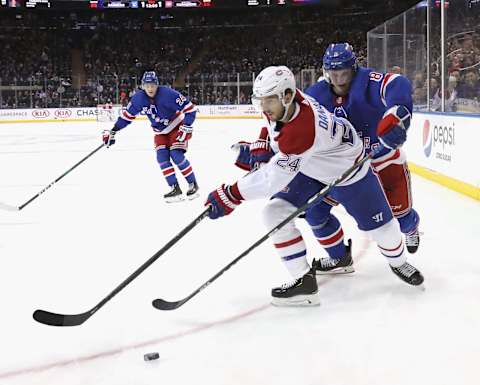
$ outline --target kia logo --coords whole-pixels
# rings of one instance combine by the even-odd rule
[[[34,110],[32,113],[33,117],[38,118],[45,118],[49,116],[50,114],[48,110]]]
[[[67,109],[57,109],[59,110],[55,110],[54,115],[58,118],[67,118],[71,116],[72,114],[71,110]]]

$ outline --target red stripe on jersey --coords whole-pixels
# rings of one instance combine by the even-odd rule
[[[299,106],[300,111],[296,117],[291,121],[286,123],[282,128],[279,135],[274,139],[278,141],[280,151],[286,154],[302,154],[313,146],[315,137],[315,117],[312,108],[309,103],[302,102],[303,98],[299,99],[295,98]]]
[[[395,74],[389,73],[387,73],[384,78],[381,85],[381,89],[380,93],[382,98],[386,97],[385,96],[385,90],[390,78]]]
[[[135,116],[130,114],[131,113],[127,113],[129,112],[125,110],[123,112],[124,117],[125,117],[130,120],[136,119],[135,118]]]
[[[300,236],[296,238],[289,241],[287,241],[282,243],[278,243],[274,244],[275,248],[282,248],[290,246],[294,244],[302,241],[303,240],[302,236]]]
[[[371,162],[373,167],[377,167],[382,164],[386,162],[394,160],[399,158],[401,155],[400,151],[397,149],[392,156],[385,159],[381,159],[380,161],[376,162],[373,161]]]
[[[262,127],[261,130],[260,134],[258,139],[261,140],[267,140],[269,136],[268,130],[267,127]]]
[[[186,113],[194,109],[195,106],[191,103],[181,111],[184,113]]]

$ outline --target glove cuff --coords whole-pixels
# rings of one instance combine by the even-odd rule
[[[244,199],[239,190],[238,185],[237,183],[232,184],[234,185],[228,186],[228,191],[229,193],[232,197],[234,199],[240,204]]]
[[[183,124],[180,126],[180,130],[188,134],[193,132],[193,127],[189,125],[185,124]]]
[[[250,151],[261,150],[263,150],[268,151],[270,148],[268,141],[264,139],[260,139],[250,144]]]

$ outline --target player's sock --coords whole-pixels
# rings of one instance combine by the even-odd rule
[[[293,237],[286,240],[279,241],[278,239],[274,239],[274,245],[285,266],[293,277],[300,277],[310,270],[310,267],[306,259],[306,245],[300,233],[296,232]]]
[[[391,267],[399,267],[406,262],[406,257],[404,249],[404,244],[402,234],[400,230],[398,222],[392,218],[389,222],[375,229],[367,231],[372,239],[376,242],[379,249],[382,254],[387,260]]]
[[[169,186],[173,186],[178,183],[175,172],[174,168],[171,162],[167,161],[169,162],[164,162],[160,164],[163,174]]]
[[[171,157],[171,158],[178,168],[189,184],[196,182],[196,179],[193,170],[189,161],[185,157],[184,151],[176,149],[169,152]]]
[[[189,184],[192,184],[196,182],[195,174],[194,173],[189,161],[185,158],[184,161],[178,165],[179,169]]]
[[[330,214],[326,220],[324,220],[320,223],[314,218],[307,216],[306,218],[317,240],[327,252],[330,258],[335,259],[339,259],[345,256],[347,253],[346,247],[343,241],[344,239],[344,235],[343,230],[339,221],[334,215]]]

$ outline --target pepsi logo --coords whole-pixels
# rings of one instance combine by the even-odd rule
[[[426,156],[426,157],[430,157],[432,149],[432,135],[429,120],[425,120],[423,127],[423,149]]]

